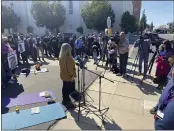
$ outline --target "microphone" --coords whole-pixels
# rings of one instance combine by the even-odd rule
[[[75,64],[78,66],[80,66],[81,69],[86,67],[84,67],[85,65],[88,61],[88,56],[86,55],[84,59],[85,60],[83,60],[78,57],[75,58],[78,60],[78,63]]]

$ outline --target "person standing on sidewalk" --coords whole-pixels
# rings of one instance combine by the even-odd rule
[[[118,76],[124,76],[126,72],[126,68],[128,60],[129,45],[129,42],[127,38],[126,39],[125,34],[126,33],[122,32],[120,34],[120,40],[118,46],[118,50],[120,55],[119,59],[120,63],[120,74],[119,72]]]
[[[69,96],[71,93],[75,91],[75,83],[76,73],[75,62],[72,56],[71,51],[71,46],[67,43],[63,43],[65,44],[62,44],[59,56],[60,73],[60,76],[63,82],[62,94],[63,98],[62,104],[66,107],[69,108],[74,108],[74,105],[73,105]]]
[[[37,45],[36,43],[37,49],[37,59],[38,57],[40,62],[42,60],[40,59],[41,57],[44,62],[44,54],[42,42],[40,37],[38,36],[36,37],[36,41]],[[40,54],[41,52],[41,56]]]

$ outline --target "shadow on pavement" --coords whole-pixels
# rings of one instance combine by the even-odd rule
[[[101,127],[97,125],[97,124],[94,119],[92,119],[86,116],[84,116],[81,114],[80,113],[79,120],[78,122],[78,112],[74,111],[70,111],[71,115],[75,120],[76,124],[83,130],[101,130]],[[93,126],[88,126],[83,126],[85,125],[81,123],[86,123],[86,124],[87,125],[87,122],[88,123],[92,123]]]
[[[143,93],[149,95],[157,95],[157,93],[161,94],[162,92],[162,91],[152,85],[149,84],[144,82],[144,80],[142,84],[140,84],[141,82],[141,80],[137,78],[134,77],[133,82],[132,81],[132,76],[130,75],[129,74],[128,78],[123,78],[125,79],[129,81],[129,82],[136,83],[136,84]]]
[[[80,114],[79,118],[79,122],[78,119],[78,112],[74,111],[70,111],[71,115],[75,120],[76,124],[81,128],[79,129],[86,130],[102,130],[101,126],[98,125],[95,120],[87,116]],[[111,120],[110,118],[106,117],[105,121],[105,124],[103,124],[104,128],[107,129],[121,130],[121,128],[116,124],[114,120]],[[87,124],[82,124],[82,123],[86,123]],[[107,119],[108,119],[110,120],[106,120]],[[88,125],[90,126],[85,126]]]

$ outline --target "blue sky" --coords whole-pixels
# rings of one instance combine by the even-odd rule
[[[142,1],[141,16],[143,11],[145,8],[145,13],[147,17],[147,22],[148,24],[152,22],[150,21],[153,21],[154,26],[157,27],[161,25],[164,25],[168,23],[169,22],[170,22],[174,21],[174,1]]]

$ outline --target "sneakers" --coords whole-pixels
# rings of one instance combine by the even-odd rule
[[[157,88],[161,90],[163,89],[163,85],[159,84]]]
[[[119,73],[115,76],[123,76],[121,75],[123,74]]]
[[[11,84],[16,83],[12,80],[9,80],[8,83]]]
[[[150,111],[151,114],[156,114],[157,110],[157,107],[153,107]]]

